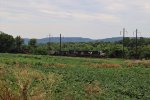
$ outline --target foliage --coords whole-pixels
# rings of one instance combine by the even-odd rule
[[[137,41],[137,54],[136,51],[136,40],[137,39],[133,38],[126,37],[124,40],[124,54],[123,51],[123,41],[121,40],[117,42],[101,42],[97,41],[89,42],[62,42],[62,46],[61,50],[64,51],[74,50],[79,51],[102,51],[105,53],[105,57],[112,58],[120,58],[124,56],[125,58],[136,59],[150,59],[150,38],[147,38],[139,37]],[[60,44],[58,43],[49,42],[46,44],[38,44],[36,40],[37,39],[30,39],[28,45],[23,44],[23,39],[19,36],[18,35],[15,39],[10,35],[6,34],[2,32],[1,31],[0,38],[0,52],[8,52],[23,53],[27,53],[39,55],[44,55],[49,54],[49,50],[54,51],[59,51],[60,49]]]
[[[149,60],[134,60],[114,59],[107,59],[85,58],[61,57],[44,56],[40,55],[6,54],[1,53],[0,56],[0,99],[11,100],[25,99],[32,100],[51,100],[74,99],[79,99],[77,100],[89,99],[93,100],[94,99],[99,100],[110,99],[133,100],[137,99],[144,100],[149,100],[150,98],[149,93],[150,95],[150,85],[149,87],[150,79],[150,65]]]
[[[22,47],[24,43],[24,40],[19,36],[18,35],[15,39],[15,51],[18,52],[22,52]]]
[[[140,57],[141,58],[150,59],[150,44],[145,46],[144,45],[141,49],[143,50],[140,50],[144,52],[141,52]]]
[[[38,47],[34,49],[34,54],[41,55],[47,55],[48,54],[47,51],[48,51],[47,46],[39,45]]]
[[[127,38],[129,37],[125,38],[125,43],[124,44],[127,49],[128,47],[127,57],[130,58],[138,58],[143,59],[141,58],[150,59],[149,53],[150,51],[150,45],[149,47],[150,43],[150,39],[149,38],[145,38],[141,37],[137,39],[137,55],[136,52],[136,39],[134,38]],[[118,43],[122,43],[122,41],[118,41],[120,42],[116,42]]]
[[[30,39],[30,41],[28,43],[29,49],[29,53],[36,54],[37,41],[36,39]]]
[[[30,47],[35,48],[37,44],[37,40],[35,39],[30,39],[29,43],[28,44]]]
[[[0,32],[0,52],[10,52],[13,48],[14,44],[14,40],[13,36],[7,34],[2,32]]]

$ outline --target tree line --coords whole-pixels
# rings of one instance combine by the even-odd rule
[[[0,52],[3,53],[22,53],[25,51],[23,50],[29,49],[33,50],[31,49],[36,48],[37,44],[36,39],[30,39],[29,43],[27,44],[29,45],[24,44],[24,39],[20,37],[22,36],[16,36],[15,38],[11,35],[7,34],[3,32],[0,32]]]
[[[142,37],[138,38],[137,45],[137,53],[135,52],[136,50],[136,42],[135,38],[131,38],[127,37],[124,40],[124,54],[123,51],[123,42],[122,40],[115,42],[102,42],[98,41],[90,42],[78,42],[80,43],[74,42],[68,42],[62,43],[62,47],[61,50],[64,51],[72,50],[76,50],[81,51],[79,50],[90,51],[103,51],[106,55],[106,57],[113,58],[122,58],[123,56],[126,58],[134,59],[136,56],[140,59],[146,58],[144,59],[150,59],[150,38],[144,38]],[[59,51],[60,49],[60,45],[59,43],[49,42],[46,44],[38,44],[36,39],[30,39],[28,43],[29,44],[24,44],[24,39],[19,36],[15,37],[15,38],[11,35],[1,32],[0,35],[0,52],[3,53],[27,53],[34,54],[47,55],[49,51],[53,50],[54,51]]]

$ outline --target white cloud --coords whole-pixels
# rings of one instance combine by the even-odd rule
[[[150,14],[150,2],[148,3],[146,3],[143,8],[145,9],[143,10]]]
[[[93,36],[100,36],[99,32],[100,33],[111,33],[106,35],[109,35],[107,36],[117,35],[120,30],[120,28],[125,27],[125,26],[130,29],[143,27],[141,28],[145,29],[145,33],[149,33],[150,30],[148,26],[150,26],[150,0],[0,0],[0,29],[2,32],[4,28],[4,30],[9,32],[13,31],[18,33],[22,31],[32,33],[36,32],[38,37],[40,37],[42,33],[42,31],[44,35],[49,30],[55,33],[63,33],[68,35],[71,34],[75,36],[77,34],[81,36],[84,35],[79,33],[91,33],[96,34]],[[19,26],[21,25],[21,29],[18,29]],[[52,28],[50,28],[46,27],[48,26]],[[38,36],[38,31],[40,34]],[[29,25],[27,25],[30,24],[30,28]]]
[[[83,20],[88,21],[92,21],[93,20],[97,21],[112,22],[118,22],[119,20],[119,18],[115,16],[107,14],[101,14],[97,13],[93,14],[82,13],[76,12],[70,12],[56,11],[45,10],[41,10],[41,12],[47,14],[51,16],[54,16],[60,18],[67,18],[71,19],[69,18]]]

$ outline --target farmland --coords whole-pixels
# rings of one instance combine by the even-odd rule
[[[104,59],[92,58],[64,57],[56,56],[58,57],[50,56],[35,55],[13,54],[7,54],[1,53],[0,56],[0,100],[59,100],[75,100],[73,99],[82,100],[87,100],[91,99],[94,100],[98,99],[103,100],[108,99],[121,100],[128,99],[133,100],[137,99],[150,100],[150,60],[138,60],[112,59]]]

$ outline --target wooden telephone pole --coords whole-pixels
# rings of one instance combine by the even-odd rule
[[[138,39],[137,41],[138,37],[138,30],[136,28],[136,59],[138,59],[137,49],[139,49],[137,47],[138,43]]]
[[[60,36],[60,55],[62,50],[61,49],[61,41],[62,43],[61,37],[61,33]]]
[[[122,43],[123,41],[122,45],[123,43],[123,48],[122,49],[123,53],[122,58],[126,57],[125,56],[124,44],[125,40],[124,42],[125,38],[125,34],[127,31],[126,32],[125,28],[122,29],[124,30],[119,33],[123,33],[123,38]]]
[[[50,33],[49,35],[49,42],[48,44],[49,48],[49,52],[51,49],[50,38]]]
[[[124,47],[124,43],[125,33],[125,28],[123,28],[123,59],[125,55]]]

